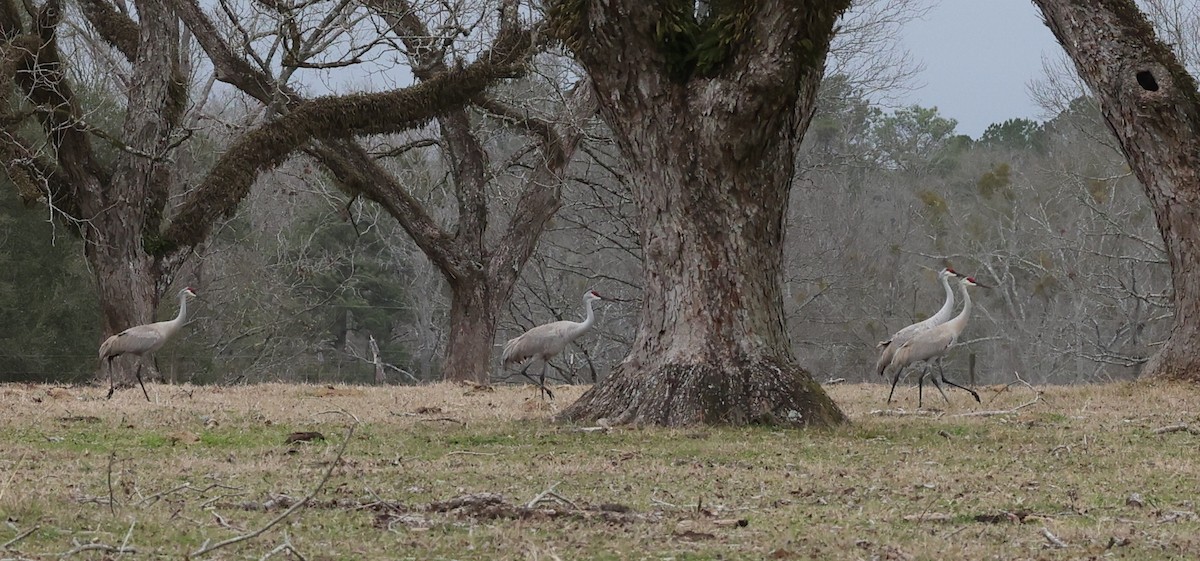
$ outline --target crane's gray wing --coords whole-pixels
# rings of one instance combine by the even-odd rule
[[[165,338],[160,332],[147,326],[137,326],[121,332],[116,335],[109,346],[109,356],[125,353],[139,354],[156,349],[162,344]]]
[[[531,357],[539,355],[554,355],[561,351],[572,339],[574,322],[566,321],[557,321],[532,328],[520,336],[510,340],[505,345],[502,356],[502,360],[504,365],[522,362]]]
[[[949,330],[936,328],[920,334],[901,345],[894,355],[893,362],[908,364],[919,361],[924,361],[943,354],[954,341],[956,336]]]

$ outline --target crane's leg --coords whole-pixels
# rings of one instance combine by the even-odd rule
[[[890,404],[892,401],[895,388],[899,380],[904,369],[902,366],[896,373],[893,377],[891,388],[887,401]]]
[[[527,379],[530,383],[535,384],[537,383],[537,380],[532,377],[532,376],[528,374],[528,368],[532,365],[532,361],[525,365],[525,367],[520,370],[518,374]]]
[[[940,377],[945,378],[942,375],[942,370],[941,357],[937,358],[938,374],[930,377],[933,384],[939,392],[947,404],[949,403],[948,397],[946,394],[939,378]]]
[[[140,360],[138,362],[138,368],[136,372],[136,377],[147,401],[149,402],[151,401],[148,395],[148,393],[144,385],[141,375],[142,364]]]
[[[114,357],[108,357],[107,361],[108,371],[110,382],[110,388],[107,394],[106,399],[111,399],[114,393],[115,389],[115,385],[113,376],[112,365],[112,361]]]
[[[923,386],[925,378],[928,376],[928,365],[925,365],[918,379],[918,409],[921,409],[923,406]]]
[[[981,403],[980,397],[977,392],[973,390],[960,385],[949,380],[945,378],[944,373],[941,372],[941,360],[939,356],[938,362],[939,368],[939,372],[941,375],[941,380],[945,383],[951,386],[961,389],[970,393],[977,402],[977,403]],[[943,394],[944,397],[944,391]]]
[[[544,399],[548,398],[548,399],[554,400],[553,394],[545,384],[546,372],[549,366],[548,360],[543,360],[543,367],[539,378],[540,390],[540,396]]]

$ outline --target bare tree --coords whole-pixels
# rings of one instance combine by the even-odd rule
[[[417,141],[403,148],[438,147],[447,159],[457,203],[456,221],[441,225],[398,179],[381,165],[376,156],[358,141],[327,138],[302,147],[330,171],[344,192],[376,202],[395,218],[447,280],[451,290],[449,342],[442,369],[444,379],[486,382],[499,311],[507,302],[520,271],[535,246],[544,226],[560,205],[562,176],[583,134],[580,123],[594,112],[586,87],[561,102],[559,115],[546,118],[470,88],[453,94],[484,108],[490,115],[535,135],[538,143],[519,158],[536,162],[522,180],[505,229],[488,237],[494,207],[489,202],[498,173],[472,123],[472,114],[461,105],[443,112],[436,118],[441,138]],[[369,40],[377,42],[399,41],[418,84],[409,89],[446,96],[439,83],[462,72],[451,53],[459,34],[474,42],[476,31],[451,25],[432,30],[422,18],[423,8],[402,0],[372,0],[365,3],[382,29]],[[181,16],[204,46],[220,77],[269,107],[279,107],[284,121],[318,100],[307,101],[282,77],[272,83],[269,64],[253,65],[251,61],[264,61],[267,55],[237,57],[211,21],[191,0],[178,0]],[[291,44],[322,45],[332,26],[317,25],[302,31],[280,33],[280,37],[301,33]],[[282,30],[301,30],[307,20],[301,12],[281,9],[270,15]],[[306,64],[322,52],[312,50],[292,53],[291,65]],[[515,26],[516,4],[507,1],[499,6],[504,19]],[[473,66],[495,59],[495,50],[479,54]],[[442,21],[454,21],[472,14],[452,12],[441,14]],[[350,11],[356,6],[342,2],[335,9]],[[287,101],[281,106],[275,101],[281,91]],[[291,121],[303,127],[309,115]],[[500,33],[495,40],[502,45],[506,35]],[[366,45],[351,52],[366,52]],[[383,150],[388,156],[398,150]]]
[[[1171,267],[1175,321],[1170,337],[1142,371],[1143,376],[1196,379],[1200,376],[1200,276],[1200,233],[1194,210],[1200,202],[1200,153],[1195,148],[1200,132],[1200,98],[1195,81],[1169,46],[1160,41],[1150,23],[1132,0],[1114,0],[1098,3],[1075,0],[1035,0],[1048,24],[1099,101],[1101,111],[1150,199]]]
[[[645,263],[641,323],[630,354],[612,374],[562,413],[567,420],[607,418],[610,422],[668,424],[774,422],[793,425],[827,425],[845,421],[842,413],[792,355],[785,330],[781,290],[783,229],[797,145],[809,123],[835,21],[850,2],[804,2],[784,5],[749,2],[714,3],[698,14],[694,2],[653,3],[622,0],[606,3],[554,2],[550,4],[551,27],[592,77],[602,113],[630,165],[634,197],[640,212],[640,237]]]
[[[6,37],[2,75],[10,113],[4,119],[7,132],[0,140],[7,173],[27,201],[41,200],[78,225],[87,242],[86,254],[96,276],[102,303],[104,335],[151,320],[159,299],[188,255],[206,240],[216,220],[235,211],[260,171],[272,168],[316,140],[335,150],[353,134],[386,133],[409,129],[473,98],[495,81],[520,74],[532,48],[530,30],[518,23],[514,4],[496,18],[491,42],[472,63],[459,65],[416,86],[373,93],[334,95],[308,100],[290,95],[235,58],[210,27],[195,24],[201,11],[193,0],[136,1],[128,13],[123,2],[82,0],[82,15],[107,48],[119,53],[129,69],[116,79],[113,93],[123,98],[123,122],[117,134],[89,124],[89,108],[67,74],[72,55],[58,39],[65,15],[58,0],[50,0],[41,6],[7,0],[0,4],[0,33]],[[274,105],[288,107],[286,114],[266,120],[239,137],[194,187],[185,190],[185,180],[174,166],[179,147],[193,136],[184,119],[190,100],[190,66],[177,16],[182,17],[213,59],[218,79],[237,81]],[[288,28],[277,46],[289,61],[297,54],[337,42],[307,44]],[[187,191],[179,208],[168,208],[168,192]],[[102,157],[95,139],[117,149],[111,162]],[[27,131],[29,122],[37,123],[43,135],[34,138]],[[342,153],[344,164],[363,152]],[[344,22],[335,20],[322,28],[336,28]],[[29,14],[22,18],[18,4]]]

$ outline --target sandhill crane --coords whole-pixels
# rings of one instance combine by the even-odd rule
[[[179,310],[177,316],[172,320],[153,323],[131,327],[106,339],[99,348],[99,359],[107,362],[110,380],[110,389],[107,397],[111,398],[114,391],[112,368],[112,360],[121,354],[131,354],[141,356],[151,353],[162,347],[169,338],[179,331],[186,321],[188,297],[197,297],[192,288],[186,287],[179,292]],[[150,400],[140,375],[142,365],[139,360],[136,376],[147,400]]]
[[[928,373],[931,359],[937,362],[938,375],[933,378],[934,384],[947,402],[949,401],[939,381],[969,392],[980,403],[979,395],[973,390],[957,384],[945,378],[942,369],[942,359],[965,329],[969,320],[972,304],[968,291],[969,287],[979,286],[990,288],[977,282],[971,276],[960,279],[963,302],[963,309],[952,319],[915,336],[910,339],[896,350],[886,370],[893,373],[893,379],[888,399],[890,404],[897,383],[904,368],[916,362],[925,362],[924,370],[919,379],[919,408],[922,404],[923,382]]]
[[[955,304],[954,293],[949,283],[949,278],[963,276],[947,266],[938,273],[938,278],[944,288],[946,299],[941,308],[931,317],[903,328],[895,333],[888,339],[877,344],[877,348],[883,349],[876,363],[875,368],[878,375],[882,376],[886,367],[890,364],[895,350],[916,335],[948,321],[952,316]]]
[[[539,379],[540,391],[553,400],[553,394],[545,385],[545,377],[550,358],[560,353],[570,343],[588,331],[594,322],[593,302],[606,299],[593,290],[589,290],[583,296],[583,301],[586,308],[586,316],[583,322],[575,322],[566,320],[553,322],[531,328],[523,334],[508,341],[504,346],[502,356],[502,366],[506,367],[511,364],[519,364],[532,357],[542,360],[543,366]],[[520,373],[528,378],[526,371],[532,363],[531,360]]]

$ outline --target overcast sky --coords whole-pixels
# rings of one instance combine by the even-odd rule
[[[1043,23],[1039,10],[1028,0],[940,0],[923,19],[909,22],[902,31],[903,47],[909,50],[914,60],[924,64],[925,69],[917,78],[918,88],[899,98],[902,103],[937,107],[941,115],[958,120],[957,132],[976,138],[991,124],[1016,117],[1044,120],[1044,116],[1028,95],[1028,83],[1042,76],[1042,56],[1058,58],[1062,52],[1051,32]]]

